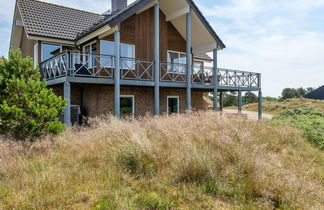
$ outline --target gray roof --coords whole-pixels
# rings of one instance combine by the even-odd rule
[[[53,4],[36,0],[18,0],[17,3],[18,8],[21,14],[25,29],[28,35],[32,35],[46,37],[68,40],[75,40],[78,33],[92,26],[97,24],[105,18],[104,16],[97,14]]]
[[[324,100],[324,85],[315,90],[305,96],[305,98],[319,100]]]

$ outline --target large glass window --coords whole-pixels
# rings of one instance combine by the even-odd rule
[[[178,114],[179,112],[179,97],[177,96],[168,96],[167,99],[167,111],[169,115],[172,114]]]
[[[168,53],[167,60],[169,65],[168,66],[168,73],[173,73],[184,74],[186,71],[186,66],[187,58],[186,53],[172,51],[168,51]]]
[[[133,45],[121,43],[120,46],[121,64],[121,68],[124,69],[135,69],[135,60],[134,62],[135,56],[135,46]],[[115,46],[114,42],[107,41],[101,40],[100,43],[100,54],[105,55],[115,56]],[[112,59],[108,56],[103,56],[102,58],[101,56],[101,61],[102,65],[109,68],[113,68],[113,64]]]
[[[41,53],[42,53],[41,57],[41,61],[44,61],[48,59],[53,57],[61,52],[61,46],[59,45],[50,44],[42,43]]]
[[[124,117],[134,117],[135,110],[134,109],[134,96],[132,95],[125,95],[120,97],[120,106],[121,116]]]

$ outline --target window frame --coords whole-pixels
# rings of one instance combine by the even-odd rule
[[[178,96],[167,96],[167,115],[170,115],[169,110],[169,99],[177,99],[177,113],[170,113],[173,114],[180,114],[180,97]]]
[[[131,98],[132,100],[132,118],[136,117],[135,116],[135,95],[120,95],[120,100],[123,98]],[[121,108],[121,102],[120,104],[120,110]]]
[[[96,61],[94,65],[93,63],[93,56],[92,51],[93,47],[92,46],[97,44],[96,41],[97,43],[96,39],[95,41],[90,42],[86,44],[82,47],[82,53],[83,57],[82,55],[84,61],[82,62],[85,62],[87,54],[85,48],[86,50],[86,47],[90,46],[89,61],[90,59],[89,66],[86,67],[90,69],[96,68]],[[97,49],[97,45],[96,48],[96,53],[98,53]]]
[[[178,67],[181,65],[187,65],[187,60],[185,63],[171,63],[171,60],[169,58],[169,53],[174,53],[178,54],[178,60],[180,60],[181,56],[179,55],[183,54],[181,55],[185,55],[186,61],[187,59],[187,53],[178,51],[168,50],[167,51],[167,62],[168,64],[167,73],[178,74],[186,74],[186,67],[183,72],[179,71],[179,72],[170,71],[170,65],[178,65]]]

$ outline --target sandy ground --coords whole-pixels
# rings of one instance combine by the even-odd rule
[[[242,114],[246,116],[248,119],[253,120],[258,120],[258,114],[257,112],[247,111],[242,111]],[[233,114],[238,114],[238,110],[230,109],[224,109],[223,111],[224,113]],[[273,117],[272,115],[268,114],[263,114],[262,117],[264,119],[272,119]]]

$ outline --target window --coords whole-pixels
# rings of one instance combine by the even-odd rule
[[[135,69],[135,59],[134,61],[135,55],[135,46],[133,45],[125,44],[121,44],[121,48],[120,46],[121,52],[121,67],[122,69],[133,70]]]
[[[125,44],[121,43],[120,46],[121,66],[122,69],[130,69],[134,70],[135,68],[135,45]],[[100,43],[100,54],[105,55],[109,55],[101,58],[101,64],[106,67],[110,68],[114,68],[112,60],[109,56],[115,56],[115,46],[114,42],[101,40]]]
[[[114,42],[105,41],[101,40],[100,43],[100,55],[101,53],[100,61],[101,65],[107,68],[114,68],[114,64],[111,56],[115,55],[115,53]]]
[[[168,96],[167,99],[167,112],[169,115],[172,114],[178,114],[179,112],[179,96]]]
[[[61,52],[61,47],[60,45],[50,44],[42,43],[41,48],[42,55],[41,56],[41,60],[42,62],[48,59],[53,57]]]
[[[168,73],[183,74],[187,71],[186,70],[187,57],[186,53],[172,51],[168,51],[167,60],[168,58]]]
[[[122,95],[120,98],[120,106],[121,116],[124,117],[134,117],[135,112],[134,105],[134,96],[132,95]]]
[[[97,51],[96,46],[96,42],[92,42],[94,43],[91,43],[83,47],[83,50],[85,54],[84,55],[84,65],[88,68],[92,68],[96,67],[96,55]]]

